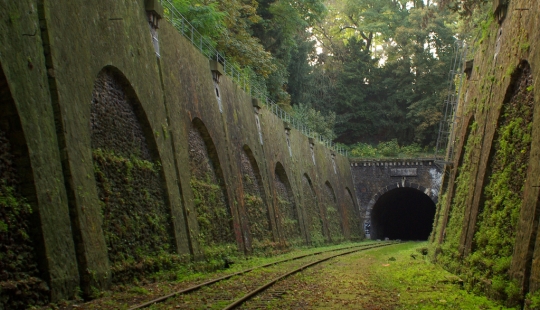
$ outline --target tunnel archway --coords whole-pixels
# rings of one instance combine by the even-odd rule
[[[427,240],[431,232],[436,208],[435,203],[430,197],[420,190],[408,187],[399,187],[386,192],[379,197],[373,207],[371,213],[371,239],[382,239],[387,238],[391,239],[412,240]]]

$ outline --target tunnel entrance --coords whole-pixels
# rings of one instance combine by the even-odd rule
[[[431,232],[436,208],[434,202],[426,194],[419,190],[405,187],[406,188],[397,188],[384,193],[376,202],[371,212],[371,239],[382,239],[387,238],[391,239],[412,240],[427,240]]]

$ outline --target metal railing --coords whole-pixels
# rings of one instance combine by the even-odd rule
[[[289,123],[293,127],[307,136],[315,139],[322,144],[344,156],[348,156],[347,150],[329,140],[308,126],[304,124],[280,107],[267,96],[267,92],[258,87],[254,81],[247,75],[235,64],[227,60],[225,56],[215,49],[211,43],[202,35],[196,29],[176,8],[170,0],[160,0],[166,11],[165,18],[203,54],[210,59],[220,62],[223,66],[224,73],[228,76],[241,88],[255,98],[257,98],[272,112],[282,120]]]
[[[454,48],[454,57],[451,70],[449,71],[448,78],[447,98],[444,102],[443,112],[443,116],[440,122],[439,131],[437,139],[434,157],[441,164],[452,164],[454,151],[455,130],[457,118],[456,112],[461,94],[464,73],[463,70],[463,65],[467,55],[467,47],[464,41],[456,41]],[[445,158],[441,162],[440,158]]]

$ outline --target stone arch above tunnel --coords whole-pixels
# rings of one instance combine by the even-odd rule
[[[426,194],[427,191],[421,187],[402,186],[396,187],[386,191],[377,197],[369,212],[367,224],[367,229],[371,239],[382,239],[387,238],[391,239],[412,240],[427,240],[432,229],[436,208],[436,204],[432,198]]]
[[[274,173],[274,184],[276,192],[275,197],[276,201],[275,216],[280,230],[280,234],[289,244],[299,244],[305,242],[302,238],[300,225],[301,226],[299,213],[289,179],[283,165],[277,161]]]
[[[402,181],[394,183],[395,184],[390,184],[380,189],[373,197],[370,202],[369,208],[373,206],[373,205],[383,194],[396,188],[412,188],[418,190],[422,192],[429,197],[436,204],[438,201],[438,192],[431,189],[415,183],[402,180]]]
[[[175,253],[170,207],[167,200],[164,177],[157,147],[147,116],[131,84],[121,71],[114,67],[108,65],[99,72],[94,83],[90,112],[91,143],[94,172],[103,219],[102,227],[107,247],[114,282],[125,282],[136,276],[137,272],[144,272],[144,268],[154,268],[145,265],[149,260],[165,253]]]

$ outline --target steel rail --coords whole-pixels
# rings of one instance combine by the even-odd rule
[[[189,287],[160,297],[138,305],[129,308],[129,310],[135,310],[145,308],[158,303],[163,302],[173,297],[191,292],[199,289],[203,287],[208,286],[221,281],[226,280],[233,277],[248,273],[254,270],[269,267],[275,265],[300,259],[325,253],[351,249],[354,248],[362,248],[355,251],[365,249],[369,249],[374,244],[370,244],[366,245],[359,245],[346,247],[324,251],[320,251],[312,253],[296,256],[291,258],[285,259],[270,263],[247,269],[218,278],[207,281],[200,284]]]
[[[336,257],[342,256],[361,251],[380,247],[387,246],[399,243],[398,241],[393,243],[379,244],[373,246],[341,253],[324,258],[314,262],[309,263],[276,278],[259,287],[243,296],[227,306],[222,310],[229,310],[234,309],[255,296],[272,286],[279,281],[289,276],[304,270],[308,268]]]

